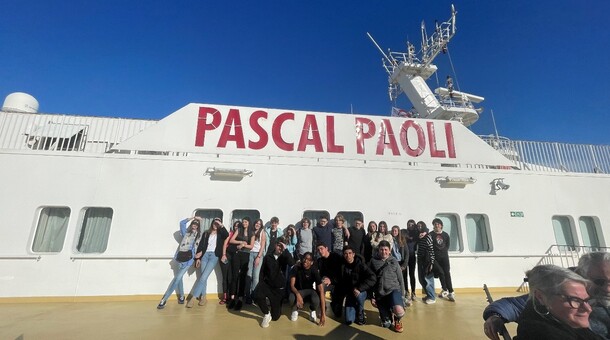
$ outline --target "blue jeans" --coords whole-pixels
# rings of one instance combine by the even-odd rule
[[[404,302],[402,294],[400,290],[393,290],[390,294],[380,297],[376,299],[377,306],[382,322],[385,320],[392,320],[393,310],[393,306],[402,306],[404,309]]]
[[[432,271],[430,273],[426,273],[427,268],[428,267],[418,262],[418,274],[420,283],[424,289],[426,293],[426,297],[429,299],[434,300],[436,299],[435,289],[434,274]]]
[[[180,268],[175,272],[175,275],[170,284],[162,299],[163,301],[167,301],[172,292],[177,289],[178,294],[180,297],[184,296],[183,281],[183,277],[190,267],[190,266],[184,264],[180,264]]]
[[[367,297],[366,291],[362,291],[357,297],[353,295],[353,292],[349,292],[346,296],[345,305],[345,319],[346,323],[353,323],[356,319],[356,317],[360,315],[364,310],[364,304]]]
[[[259,281],[259,276],[263,258],[259,259],[259,263],[258,266],[254,267],[254,263],[257,256],[258,256],[258,252],[250,252],[249,259],[247,276],[250,282],[250,287],[246,287],[246,296],[250,296],[256,287]]]
[[[218,262],[218,257],[212,252],[207,252],[202,256],[199,270],[201,274],[198,280],[195,285],[192,293],[193,297],[198,297],[203,294],[205,296],[207,289],[207,282],[208,278]]]

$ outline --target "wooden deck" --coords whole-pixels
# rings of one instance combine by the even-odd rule
[[[183,339],[191,337],[202,339],[323,339],[388,339],[403,338],[432,340],[437,339],[486,339],[483,333],[482,311],[487,304],[484,291],[456,292],[456,303],[438,299],[435,305],[425,305],[420,300],[407,309],[407,315],[403,318],[404,332],[399,334],[379,326],[378,312],[367,302],[368,324],[347,326],[330,317],[323,328],[311,323],[304,312],[296,323],[289,320],[290,309],[285,303],[282,317],[265,330],[259,325],[262,318],[259,308],[245,305],[241,312],[229,311],[212,298],[204,308],[196,305],[190,310],[176,303],[175,299],[169,301],[165,309],[156,310],[157,300],[118,302],[47,302],[7,303],[0,301],[0,339],[16,339],[23,340],[46,339]],[[493,292],[496,298],[517,293]],[[510,335],[515,335],[515,327],[509,326]]]

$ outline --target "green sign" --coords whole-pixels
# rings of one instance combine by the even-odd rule
[[[511,211],[510,214],[511,217],[524,217],[524,213],[521,211]]]

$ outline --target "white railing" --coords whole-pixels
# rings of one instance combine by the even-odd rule
[[[510,160],[514,162],[519,169],[524,170],[558,172],[597,173],[610,173],[610,145],[596,145],[572,144],[548,142],[514,141],[502,137],[488,136],[481,136],[481,138]]]
[[[74,152],[97,153],[107,152],[115,145],[129,138],[157,122],[157,121],[115,118],[44,114],[16,113],[0,112],[0,150],[28,150]]]

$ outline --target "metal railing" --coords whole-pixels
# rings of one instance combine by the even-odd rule
[[[7,150],[29,150],[98,153],[108,152],[113,146],[129,138],[156,123],[156,121],[131,119],[43,114],[0,112],[0,149]]]
[[[514,162],[517,167],[522,170],[557,172],[594,173],[602,173],[606,174],[610,173],[610,145],[604,145],[569,144],[565,143],[547,142],[517,141],[510,140],[502,137],[490,136],[481,136],[481,138],[507,158]]]

